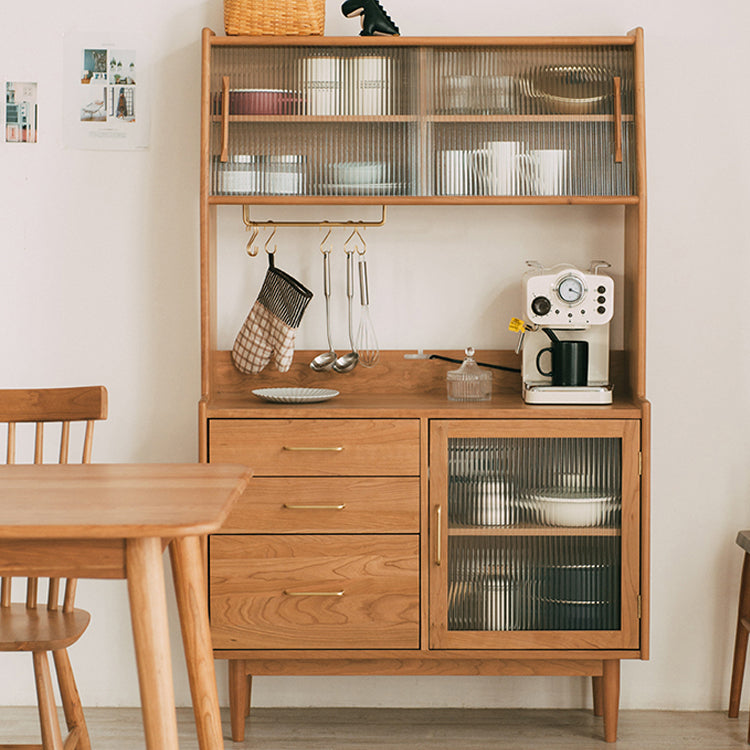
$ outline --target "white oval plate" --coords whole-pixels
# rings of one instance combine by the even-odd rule
[[[339,395],[339,391],[331,389],[313,388],[300,388],[280,387],[278,388],[266,388],[256,389],[252,391],[255,396],[266,401],[278,403],[308,403],[325,401],[333,398]]]

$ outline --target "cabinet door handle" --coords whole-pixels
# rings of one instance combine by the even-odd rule
[[[344,590],[338,591],[327,592],[323,591],[311,591],[295,592],[284,590],[284,595],[289,596],[319,596],[340,597],[344,595]]]
[[[222,76],[222,101],[221,124],[221,143],[220,162],[228,162],[229,117],[229,76]]]
[[[346,504],[330,505],[294,505],[285,503],[282,507],[288,509],[313,510],[319,509],[322,510],[342,510],[346,508]]]
[[[436,505],[436,546],[435,565],[440,566],[442,562],[442,509],[440,505]]]
[[[303,447],[283,446],[283,451],[293,451],[300,452],[311,451],[334,452],[339,452],[343,451],[343,446],[324,446],[316,447],[312,446],[308,447]]]
[[[615,154],[614,159],[617,164],[623,162],[622,143],[622,112],[621,89],[621,77],[614,77],[613,82],[614,124]]]

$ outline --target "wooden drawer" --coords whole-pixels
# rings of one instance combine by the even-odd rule
[[[250,466],[255,476],[415,476],[419,474],[419,419],[214,419],[209,422],[209,460],[213,462],[240,463]]]
[[[419,537],[415,535],[315,535],[306,536],[218,535],[210,538],[210,603],[212,640],[216,649],[334,649],[419,648]]]
[[[309,477],[301,478],[257,477],[233,508],[220,533],[419,533],[419,477]]]

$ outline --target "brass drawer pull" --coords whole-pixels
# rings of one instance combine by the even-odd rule
[[[339,452],[343,451],[343,446],[315,447],[301,447],[283,446],[283,450],[288,451],[314,451],[335,452]]]
[[[342,510],[346,508],[346,504],[330,505],[294,505],[285,503],[282,507],[288,509],[313,510],[319,509],[322,510]]]
[[[294,592],[286,590],[282,593],[287,596],[329,596],[340,597],[344,595],[344,591],[322,592]]]

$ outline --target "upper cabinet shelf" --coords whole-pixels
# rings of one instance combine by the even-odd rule
[[[634,203],[638,201],[636,142],[640,136],[635,87],[633,37],[508,39],[311,38],[215,37],[208,31],[204,36],[203,185],[212,203],[261,202],[408,202],[571,202]]]

